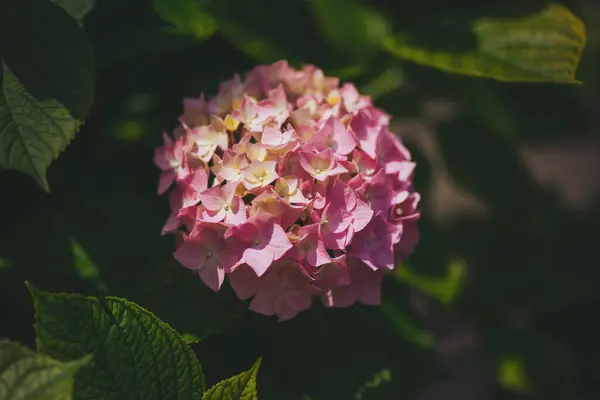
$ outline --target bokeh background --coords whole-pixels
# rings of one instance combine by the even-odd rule
[[[155,12],[151,0],[99,0],[84,25],[96,52],[98,81],[91,114],[80,133],[48,171],[51,194],[44,194],[31,179],[14,172],[0,171],[0,337],[9,337],[34,347],[33,306],[24,284],[27,279],[42,290],[122,296],[147,308],[191,340],[211,384],[248,368],[258,356],[264,357],[258,381],[260,399],[318,400],[323,399],[600,399],[600,307],[598,247],[600,165],[600,4],[592,0],[573,0],[562,3],[587,23],[588,43],[577,76],[583,85],[505,83],[450,74],[405,62],[380,50],[371,39],[383,26],[406,35],[420,45],[454,52],[475,46],[469,27],[474,18],[519,16],[540,11],[546,1],[469,2],[465,0],[404,2],[387,0],[360,1],[378,11],[380,19],[354,15],[351,7],[335,7],[316,15],[317,0],[200,1],[204,13],[188,14],[196,37],[173,33]],[[167,199],[156,196],[158,172],[151,161],[162,131],[172,129],[182,109],[182,98],[215,93],[220,80],[279,59],[288,59],[295,67],[309,62],[354,83],[393,116],[393,130],[402,137],[418,163],[415,180],[422,197],[421,243],[399,272],[385,278],[383,306],[325,310],[319,303],[285,324],[247,311],[226,286],[216,295],[172,259],[173,239],[159,234],[168,213]],[[171,2],[175,15],[179,1]]]

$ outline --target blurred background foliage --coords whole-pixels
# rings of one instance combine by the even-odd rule
[[[561,2],[587,24],[588,42],[577,77],[584,85],[506,83],[450,74],[401,60],[378,46],[381,39],[392,31],[418,46],[449,52],[465,52],[476,47],[471,23],[481,17],[517,17],[541,11],[547,1],[474,2],[465,0],[433,1],[253,0],[98,0],[91,12],[80,16],[96,54],[97,80],[91,114],[74,140],[47,172],[52,194],[43,193],[33,181],[15,172],[1,170],[0,247],[0,335],[33,346],[33,306],[24,284],[25,279],[44,290],[122,296],[147,308],[191,340],[211,384],[245,369],[259,356],[264,357],[258,382],[260,399],[591,399],[600,397],[600,324],[595,317],[600,303],[597,246],[600,134],[600,6],[593,0],[574,0]],[[227,286],[217,295],[172,260],[173,238],[159,236],[168,212],[167,200],[156,195],[158,173],[151,159],[162,130],[172,129],[182,108],[182,98],[215,93],[219,82],[256,65],[287,58],[295,67],[310,62],[345,80],[351,80],[393,116],[393,130],[403,137],[417,162],[416,184],[423,197],[420,246],[396,274],[385,279],[383,306],[330,310],[318,305],[285,324],[247,311]]]

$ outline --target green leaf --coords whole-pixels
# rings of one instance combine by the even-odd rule
[[[391,381],[391,375],[392,375],[390,370],[386,368],[376,373],[373,378],[361,386],[354,396],[356,400],[363,400],[365,392],[367,392],[371,389],[377,388],[383,384],[387,383]]]
[[[201,400],[256,400],[258,397],[256,386],[256,380],[258,371],[261,361],[260,357],[248,371],[241,373],[218,383],[205,393]]]
[[[204,389],[204,376],[198,360],[183,338],[169,326],[146,310],[131,302],[116,297],[86,297],[77,295],[45,293],[29,285],[36,309],[36,326],[38,348],[40,352],[60,360],[76,359],[83,354],[95,353],[93,361],[78,373],[74,394],[76,398],[113,399],[133,398],[146,399],[200,399]]]
[[[391,67],[382,72],[381,74],[370,81],[360,88],[360,92],[370,96],[374,100],[387,94],[399,88],[403,82],[403,72],[398,68]]]
[[[48,0],[4,0],[0,20],[0,57],[18,78],[27,91],[39,100],[54,99],[67,108],[72,116],[82,122],[87,116],[93,99],[95,80],[95,67],[93,50],[85,33],[75,20],[62,8]]]
[[[86,16],[93,8],[97,0],[51,0],[56,4],[62,8],[74,18],[81,25],[83,25]]]
[[[526,394],[531,391],[531,384],[527,374],[524,362],[519,356],[505,356],[498,362],[497,371],[497,378],[498,382],[501,386],[512,390],[519,393]]]
[[[413,46],[401,37],[388,36],[382,42],[383,47],[392,54],[419,64],[437,68],[449,72],[493,79],[503,81],[581,83],[575,80],[575,75],[586,40],[586,32],[584,23],[563,6],[554,4],[547,7],[535,15],[514,19],[481,19],[474,22],[472,29],[478,41],[477,49],[463,54],[430,51]]]
[[[4,340],[0,340],[0,399],[7,400],[68,400],[72,398],[74,374],[89,361],[90,357],[84,357],[78,360],[64,363],[54,360],[49,357],[37,354],[18,344]]]
[[[192,35],[199,39],[205,39],[213,35],[216,30],[217,26],[215,19],[205,11],[206,0],[153,0],[154,8],[157,14],[166,21],[170,23],[174,26],[174,32],[179,34]]]
[[[460,293],[463,286],[466,273],[466,266],[464,261],[458,259],[451,262],[448,266],[446,276],[441,278],[420,275],[414,272],[405,266],[398,269],[395,275],[398,280],[414,287],[428,294],[445,304],[449,304],[453,302]]]
[[[386,317],[393,329],[405,339],[416,346],[428,349],[433,347],[434,343],[434,338],[432,334],[418,326],[411,316],[397,305],[389,301],[384,301],[380,308],[381,313]]]
[[[378,49],[380,41],[389,34],[389,23],[382,15],[372,9],[352,0],[320,0],[311,2],[316,16],[324,36],[336,49],[340,49],[350,54],[355,60],[357,56],[368,56]]]
[[[107,289],[107,283],[102,279],[99,267],[94,262],[90,257],[90,256],[83,246],[75,239],[71,237],[70,242],[73,255],[73,266],[79,277],[89,282],[101,293],[105,293]]]
[[[46,178],[46,169],[72,139],[79,128],[79,122],[73,118],[63,106],[53,99],[39,100],[28,93],[13,73],[6,65],[2,64],[0,88],[0,167],[17,170],[30,176],[46,191],[50,191]]]

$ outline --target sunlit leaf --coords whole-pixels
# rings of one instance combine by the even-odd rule
[[[261,359],[258,359],[249,370],[222,381],[218,383],[206,392],[202,398],[202,400],[256,400],[258,397],[256,386],[256,380],[261,361]]]
[[[562,5],[550,5],[538,14],[516,19],[481,19],[474,22],[472,29],[478,41],[477,49],[463,54],[455,54],[444,52],[435,52],[413,46],[405,41],[402,36],[389,36],[382,41],[383,47],[394,55],[420,64],[437,68],[449,72],[506,81],[577,83],[575,75],[586,40],[585,24]]]
[[[82,359],[63,363],[46,356],[37,354],[18,344],[0,339],[0,399],[7,400],[72,400],[73,386],[73,379],[76,372],[89,361],[89,357],[83,357]]]
[[[126,300],[113,297],[87,297],[76,295],[47,293],[30,286],[36,311],[36,325],[38,351],[59,360],[74,360],[86,354],[94,354],[93,360],[78,373],[74,393],[76,398],[113,399],[132,398],[155,399],[200,399],[203,391],[204,379],[201,367],[195,355],[180,335],[148,311]]]

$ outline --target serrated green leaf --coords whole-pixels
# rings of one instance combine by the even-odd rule
[[[190,399],[200,399],[204,389],[204,378],[201,367],[195,355],[180,335],[150,312],[126,300],[114,297],[86,297],[77,295],[45,293],[30,286],[36,311],[36,325],[38,351],[60,360],[78,359],[82,354],[94,353],[94,360],[78,373],[74,393],[76,398],[87,399]]]
[[[75,20],[62,8],[48,0],[4,0],[0,20],[0,57],[18,78],[27,91],[39,100],[54,99],[64,106],[74,118],[82,121],[87,117],[93,99],[95,80],[95,67],[93,50],[85,33]]]
[[[563,6],[554,4],[545,8],[539,14],[516,19],[482,19],[474,22],[472,29],[479,43],[476,50],[461,54],[431,51],[413,46],[400,37],[387,36],[382,42],[383,47],[392,54],[419,64],[437,68],[449,72],[504,81],[578,83],[575,79],[575,73],[580,61],[581,55],[586,43],[586,32],[584,23]]]
[[[216,21],[210,14],[205,11],[205,0],[153,0],[154,9],[159,16],[174,26],[175,32],[181,34],[192,35],[199,39],[205,39],[213,35],[217,27]]]
[[[83,25],[86,16],[93,8],[97,0],[51,0],[58,5],[66,11],[81,25]]]
[[[248,371],[241,373],[218,383],[205,393],[201,400],[254,400],[258,399],[256,384],[257,374],[262,360],[259,358]]]
[[[79,360],[63,363],[46,356],[37,354],[18,344],[4,340],[0,340],[0,399],[5,400],[72,400],[74,374],[89,361],[90,357],[84,357]]]
[[[73,138],[80,125],[59,102],[53,99],[39,100],[28,93],[18,79],[6,65],[2,64],[0,88],[0,167],[17,170],[30,176],[46,191],[50,191],[46,178],[46,170],[51,163]]]

